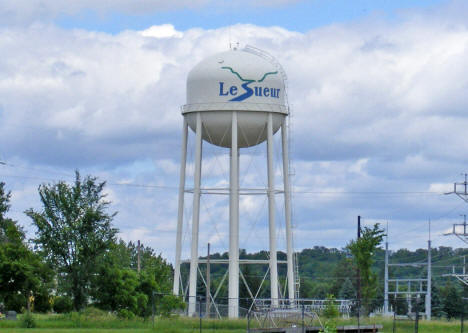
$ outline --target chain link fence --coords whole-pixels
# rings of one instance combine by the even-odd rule
[[[421,326],[428,325],[425,315],[424,302],[419,299],[409,300],[405,297],[393,298],[390,303],[389,312],[384,314],[383,309],[375,306],[372,312],[366,310],[364,305],[358,300],[329,300],[300,299],[292,301],[285,299],[272,300],[268,299],[257,299],[253,301],[249,298],[242,298],[238,300],[240,306],[233,308],[229,306],[229,299],[220,297],[207,300],[204,296],[191,297],[178,297],[168,294],[154,293],[153,302],[153,324],[157,317],[162,316],[161,307],[165,306],[164,297],[177,298],[182,306],[172,309],[168,315],[195,318],[198,322],[198,331],[212,332],[216,326],[216,321],[228,319],[230,314],[237,314],[236,322],[238,327],[244,329],[249,333],[271,332],[284,333],[345,332],[367,333],[374,332],[416,332],[426,332]],[[464,333],[464,319],[466,315],[466,307],[467,299],[465,298],[460,308],[460,316],[455,320],[454,327],[459,321],[460,332]],[[437,311],[444,318],[443,312],[433,306],[433,311]],[[375,304],[383,300],[377,299],[370,302]]]

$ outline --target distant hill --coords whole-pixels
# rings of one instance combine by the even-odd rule
[[[328,294],[332,294],[339,299],[341,290],[347,279],[355,286],[356,282],[356,270],[348,250],[316,246],[310,249],[304,249],[297,254],[299,262],[299,272],[301,283],[300,294],[301,298],[309,298],[324,299]],[[453,285],[461,291],[461,283],[450,277],[444,277],[443,274],[452,272],[452,265],[458,272],[462,272],[463,259],[464,255],[468,256],[468,249],[445,247],[432,248],[432,270],[434,294],[440,289],[445,288],[447,284]],[[427,249],[418,249],[414,251],[403,249],[389,252],[389,263],[427,263]],[[242,265],[241,269],[252,290],[256,290],[267,271],[267,265]],[[389,267],[389,278],[425,278],[427,274],[427,266],[413,267]],[[382,248],[375,252],[373,269],[378,275],[379,280],[378,284],[379,288],[377,303],[383,302],[384,274],[384,264],[385,252]],[[214,293],[227,269],[227,265],[211,265],[212,292]],[[240,250],[240,259],[269,259],[269,254],[266,250],[255,253],[248,253],[244,250]],[[258,297],[269,297],[269,291],[268,274]],[[286,273],[286,265],[283,264],[279,266],[280,284],[284,285]],[[219,293],[220,298],[227,298],[227,278]],[[228,259],[228,252],[222,254],[218,253],[211,255],[211,259]],[[248,292],[241,282],[241,297],[248,297]],[[187,278],[189,265],[185,263],[182,268],[183,275]],[[286,254],[278,251],[278,260],[286,260]],[[199,278],[199,292],[203,294],[205,287]],[[205,265],[200,265],[200,269],[205,275]]]

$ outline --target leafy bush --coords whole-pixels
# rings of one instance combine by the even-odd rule
[[[337,307],[334,303],[335,299],[334,295],[328,294],[326,300],[326,306],[324,310],[323,311],[323,315],[327,318],[334,318],[339,316],[339,311]]]
[[[26,328],[35,328],[36,326],[36,322],[34,317],[30,312],[26,312],[25,314],[21,316],[21,321],[20,323],[21,327]]]
[[[185,308],[185,304],[180,297],[178,297],[174,295],[166,295],[161,299],[160,308],[160,312],[161,316],[165,317],[169,317],[174,310],[182,310]]]
[[[73,307],[73,303],[70,297],[66,296],[57,296],[54,300],[53,306],[53,310],[58,313],[67,313],[72,311]]]
[[[117,316],[122,319],[133,319],[135,316],[136,315],[132,312],[126,309],[122,309],[118,311]]]
[[[24,295],[16,293],[11,293],[5,297],[5,306],[6,310],[12,310],[18,312],[18,313],[23,312],[26,307],[26,302],[27,304],[26,297],[25,298]]]
[[[34,300],[33,306],[34,304],[34,312],[40,312],[45,313],[51,310],[52,308],[52,300],[51,298],[46,291],[42,291],[38,293],[35,295]]]
[[[319,332],[328,333],[336,333],[337,331],[335,322],[332,320],[328,320],[325,324],[323,328],[324,329]]]
[[[107,315],[107,312],[95,307],[91,306],[87,307],[82,311],[82,314],[86,317],[94,317],[92,318],[102,317]]]

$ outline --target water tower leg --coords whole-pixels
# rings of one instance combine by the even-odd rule
[[[278,307],[278,285],[277,262],[276,236],[275,215],[275,186],[274,182],[273,151],[273,125],[272,114],[268,113],[267,132],[267,154],[268,176],[268,195],[269,217],[269,235],[270,257],[270,273],[271,295],[272,307]]]
[[[230,210],[229,233],[230,237],[229,248],[229,285],[228,289],[229,305],[228,312],[229,318],[238,318],[239,296],[239,160],[237,112],[232,112],[232,132],[230,164]]]
[[[175,267],[174,270],[173,295],[179,295],[180,277],[180,265],[181,255],[182,239],[183,217],[185,186],[186,161],[187,151],[188,127],[187,121],[184,116],[183,130],[182,141],[182,153],[181,157],[180,178],[179,184],[178,203],[178,215],[177,222],[176,245]]]
[[[196,293],[197,281],[198,259],[199,220],[200,210],[200,184],[201,180],[202,146],[202,125],[200,112],[198,112],[196,116],[196,130],[195,153],[195,168],[194,179],[193,202],[192,230],[191,249],[191,257],[189,279],[189,302],[188,315],[193,316],[196,311]]]
[[[292,306],[295,295],[295,281],[294,277],[293,254],[293,240],[291,222],[291,190],[289,178],[289,164],[288,141],[288,135],[287,131],[286,116],[283,121],[281,129],[282,135],[283,180],[284,184],[284,195],[285,213],[286,231],[287,253],[287,268],[288,290],[288,294],[289,300]]]

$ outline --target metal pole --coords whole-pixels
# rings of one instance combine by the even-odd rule
[[[385,244],[385,268],[384,287],[384,315],[388,317],[389,309],[388,288],[388,241]]]
[[[414,332],[417,333],[418,333],[419,317],[419,296],[416,301],[415,314],[415,323]]]
[[[466,214],[462,215],[464,216],[464,225],[463,223],[464,229],[464,235],[465,237],[467,233],[466,232],[467,221],[466,218]]]
[[[411,294],[409,293],[406,294],[407,299],[408,309],[408,313],[409,315],[412,311],[412,309]],[[409,280],[407,283],[407,288],[408,292],[411,292],[411,283]]]
[[[199,226],[200,204],[200,192],[201,174],[202,152],[202,124],[200,111],[196,115],[196,131],[195,154],[195,171],[194,178],[192,224],[191,257],[189,279],[189,308],[188,315],[193,316],[196,311],[196,291],[197,281],[198,259],[198,246]]]
[[[465,306],[465,298],[462,299],[462,303],[461,320],[461,333],[464,333],[464,322]]]
[[[304,303],[302,303],[302,333],[305,333],[305,319],[304,321],[305,316],[305,312]]]
[[[208,319],[210,316],[210,272],[210,243],[208,243],[207,250],[207,257],[206,276],[206,308],[205,315]]]
[[[186,163],[187,153],[188,129],[188,125],[186,120],[184,116],[183,128],[182,141],[182,148],[181,159],[179,187],[178,200],[178,215],[177,220],[176,243],[176,253],[174,273],[173,290],[173,295],[179,295],[180,277],[180,267],[181,255],[183,223],[183,217],[185,186]]]
[[[431,304],[431,298],[432,292],[431,294],[432,283],[431,278],[432,280],[432,270],[431,266],[432,262],[431,257],[431,240],[428,240],[428,247],[427,278],[427,289],[425,301],[426,302],[425,306],[426,310],[426,318],[427,320],[431,320],[431,311],[432,313]]]
[[[293,259],[293,239],[291,221],[291,190],[289,176],[289,162],[288,139],[288,131],[285,117],[283,121],[281,129],[282,135],[283,180],[284,184],[284,195],[285,213],[286,231],[287,253],[287,268],[288,290],[288,296],[291,306],[295,296],[295,285]]]
[[[202,305],[202,300],[200,296],[199,298],[199,332],[202,333],[202,313],[201,309]]]
[[[277,263],[276,237],[275,214],[275,193],[273,157],[273,127],[272,112],[268,113],[267,134],[267,155],[268,177],[268,195],[269,217],[269,235],[270,257],[270,274],[271,296],[271,303],[273,307],[278,307],[278,286]]]
[[[393,319],[392,332],[395,333],[396,327],[396,321],[395,323],[396,317],[397,303],[396,298],[396,294],[394,299],[395,301],[395,306],[393,310]]]
[[[467,274],[466,273],[466,256],[463,256],[463,275]]]
[[[228,307],[228,314],[229,318],[238,318],[239,296],[239,160],[238,137],[238,131],[237,112],[233,111],[232,116],[231,143],[230,166],[230,202],[229,241],[229,262]]]

